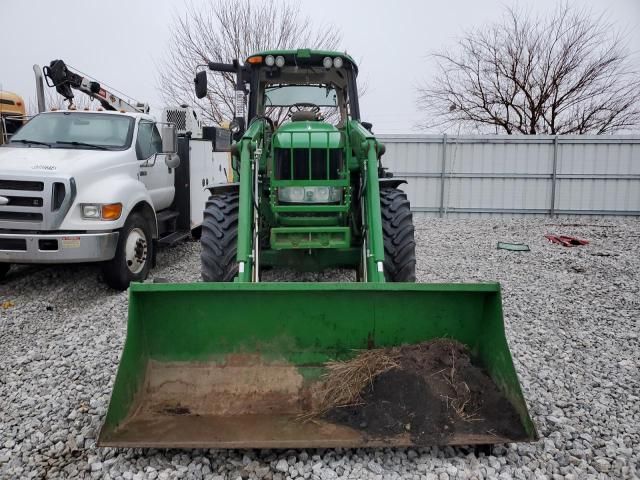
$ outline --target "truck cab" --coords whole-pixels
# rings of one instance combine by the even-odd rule
[[[171,210],[176,195],[174,177],[179,162],[175,129],[168,126],[160,127],[150,115],[141,113],[69,110],[39,113],[23,126],[0,150],[0,277],[7,273],[10,263],[62,263],[103,262],[104,280],[116,289],[126,289],[130,282],[144,280],[153,263],[156,243],[162,235],[170,233],[179,213]]]

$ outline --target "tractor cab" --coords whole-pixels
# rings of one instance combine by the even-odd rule
[[[277,50],[261,52],[250,56],[242,66],[236,60],[232,64],[208,63],[209,70],[236,74],[236,88],[235,117],[231,125],[235,140],[239,140],[244,133],[247,125],[257,118],[264,119],[272,130],[289,121],[324,121],[342,129],[349,119],[360,120],[356,79],[358,70],[352,58],[344,53],[301,49],[286,51]],[[197,73],[195,81],[197,98],[203,98],[207,93],[207,70],[202,70]],[[245,112],[245,105],[249,106]]]
[[[350,57],[334,53],[302,50],[294,52],[267,52],[255,55],[247,59],[249,81],[251,90],[257,92],[249,98],[249,122],[255,116],[263,116],[269,118],[276,127],[288,121],[325,121],[342,128],[349,118],[359,118],[355,78],[358,71]]]

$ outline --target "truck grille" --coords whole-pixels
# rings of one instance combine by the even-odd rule
[[[28,181],[10,180],[6,180],[0,179],[0,190],[13,190],[36,191],[44,191],[44,182],[36,181]]]
[[[13,196],[3,195],[3,197],[7,198],[8,200],[7,206],[18,206],[37,207],[41,207],[43,204],[43,199],[40,197]]]
[[[0,220],[19,221],[35,222],[42,221],[43,217],[42,213],[24,212],[14,212],[0,211]]]
[[[59,227],[74,200],[76,191],[74,180],[67,178],[47,178],[43,180],[34,180],[26,178],[13,178],[6,176],[0,179],[0,229],[54,230]]]
[[[343,168],[343,158],[342,149],[306,148],[280,149],[278,147],[275,151],[275,178],[278,180],[336,180],[340,178],[340,174]]]

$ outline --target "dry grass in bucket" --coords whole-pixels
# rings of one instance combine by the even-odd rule
[[[316,393],[317,402],[314,409],[308,413],[303,414],[298,418],[305,420],[320,416],[334,408],[352,406],[363,404],[361,394],[368,385],[372,385],[376,377],[390,370],[400,367],[399,358],[400,353],[398,349],[374,349],[362,351],[354,358],[346,361],[330,361],[325,364],[327,372],[322,375],[320,384]]]

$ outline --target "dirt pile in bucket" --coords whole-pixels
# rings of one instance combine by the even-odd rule
[[[346,425],[376,437],[387,437],[407,433],[415,444],[444,444],[453,435],[487,434],[516,440],[526,436],[517,413],[484,370],[473,364],[468,351],[461,343],[447,339],[436,339],[427,342],[388,349],[367,350],[349,361],[327,363],[327,372],[320,387],[320,401],[314,414],[332,422]]]

